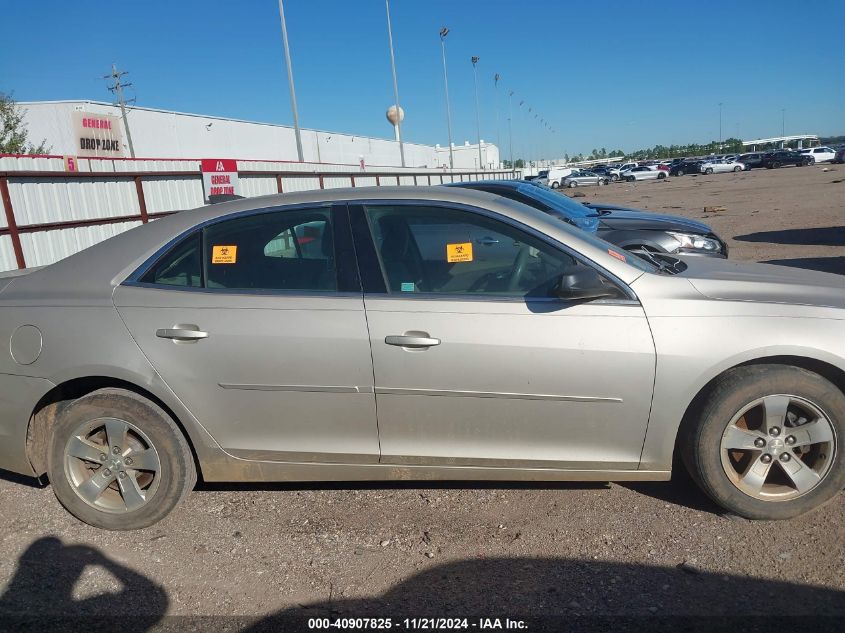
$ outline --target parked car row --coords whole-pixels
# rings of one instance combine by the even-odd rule
[[[535,176],[529,176],[524,179],[554,188],[592,185],[603,185],[619,181],[635,182],[639,180],[662,179],[668,176],[680,176],[692,174],[710,174],[746,171],[757,168],[773,169],[789,165],[806,166],[824,162],[845,163],[845,148],[821,146],[797,150],[780,149],[763,152],[751,152],[740,154],[727,154],[689,158],[676,158],[669,161],[628,162],[620,165],[595,165],[589,168],[577,168],[554,166],[540,172]]]

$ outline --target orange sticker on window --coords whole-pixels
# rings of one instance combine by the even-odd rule
[[[237,245],[215,245],[212,249],[212,258],[211,260],[212,264],[234,264],[237,260]]]
[[[627,262],[626,256],[611,249],[608,249],[608,254],[620,260],[620,261]]]
[[[451,263],[462,262],[469,262],[473,261],[473,249],[471,241],[465,243],[447,244],[446,247],[447,262]]]

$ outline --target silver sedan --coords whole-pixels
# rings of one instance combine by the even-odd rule
[[[598,186],[609,184],[610,177],[603,175],[594,173],[590,171],[574,171],[573,173],[565,177],[562,182],[562,186],[572,188],[579,186],[599,185]]]
[[[668,480],[677,453],[703,490],[724,507],[747,518],[783,520],[830,500],[845,485],[845,283],[835,275],[710,259],[649,255],[649,262],[525,205],[490,194],[455,188],[381,188],[306,192],[241,200],[175,214],[119,235],[44,269],[5,274],[0,280],[0,331],[9,354],[0,354],[0,469],[49,478],[58,500],[79,519],[110,530],[149,526],[172,512],[201,476],[205,481],[504,480]]]

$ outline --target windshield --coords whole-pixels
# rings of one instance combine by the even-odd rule
[[[517,187],[517,191],[531,198],[542,202],[549,206],[559,214],[567,218],[579,218],[598,217],[596,212],[573,200],[564,194],[558,193],[550,188],[542,186],[524,184]]]

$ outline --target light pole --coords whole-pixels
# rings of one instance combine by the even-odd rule
[[[452,134],[450,107],[448,88],[448,82],[445,47],[445,39],[449,32],[448,27],[442,27],[439,33],[440,37],[442,52],[446,106],[448,132],[450,168],[454,169]]]
[[[283,5],[283,0],[278,0],[281,24],[284,51],[293,117],[298,157],[299,162],[304,162],[301,134],[298,121],[298,115],[294,84],[292,68],[287,34],[285,17]]]
[[[497,145],[499,152],[501,152],[500,126],[499,117],[499,100],[498,83],[500,76],[497,72],[494,76],[494,84],[495,92],[494,96],[495,100],[496,133]],[[500,160],[497,167],[501,168],[501,153],[500,156]]]
[[[512,131],[513,121],[512,123],[513,115],[512,99],[514,91],[510,90],[509,93],[509,116],[508,120],[509,134],[509,145],[510,155],[511,169],[515,170],[514,156],[513,147],[513,136]]]
[[[782,108],[782,136],[785,136],[785,109]]]
[[[480,116],[478,90],[477,69],[477,64],[480,59],[478,56],[472,56],[471,59],[474,74],[475,96],[476,108],[477,130],[478,154],[478,159],[479,169],[483,170],[485,168],[482,159],[480,132]]]
[[[719,142],[718,151],[722,152],[721,151],[722,143],[722,111],[723,103],[721,102],[717,105],[719,105]]]
[[[393,43],[390,13],[389,0],[385,0],[386,8],[388,32],[390,56],[393,82],[393,86],[396,109],[396,129],[399,145],[401,164],[403,168],[406,166],[405,161],[404,149],[401,131],[401,118],[400,114],[401,110],[400,106]]]

